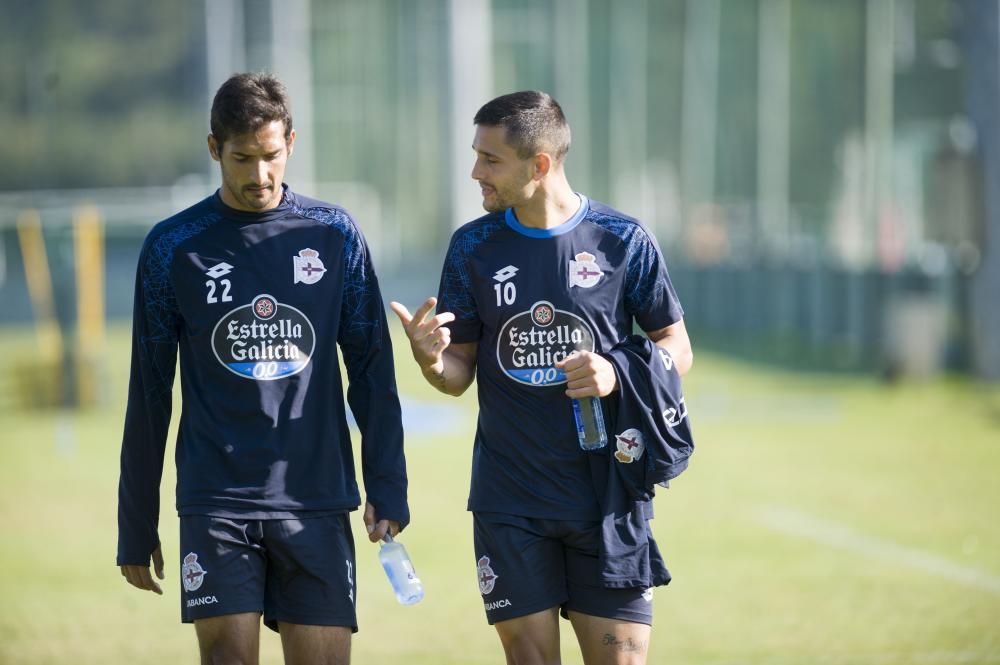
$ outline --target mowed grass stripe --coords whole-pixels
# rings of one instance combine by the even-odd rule
[[[991,593],[1000,594],[1000,578],[970,567],[961,565],[927,552],[904,546],[862,533],[845,525],[807,515],[791,508],[778,506],[766,506],[757,510],[756,519],[764,525],[775,530],[814,541],[818,543],[850,551],[863,556],[878,558],[893,564],[899,564],[946,578]]]

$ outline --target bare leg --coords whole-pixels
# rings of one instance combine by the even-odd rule
[[[259,646],[260,614],[255,612],[224,615],[194,621],[200,651],[201,665],[257,665],[259,661]]]
[[[559,626],[558,607],[536,613],[496,623],[495,626],[505,652],[507,665],[560,665]]]
[[[348,665],[350,661],[350,652],[352,631],[350,627],[305,625],[280,622],[279,629],[284,657],[285,665]]]
[[[586,665],[645,665],[651,631],[649,625],[593,616],[571,611],[569,617],[577,636]]]

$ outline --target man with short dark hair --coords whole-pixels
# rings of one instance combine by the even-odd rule
[[[295,194],[282,181],[295,139],[286,91],[279,80],[267,74],[238,74],[222,84],[213,101],[208,149],[221,168],[222,185],[215,194],[153,227],[139,257],[135,292],[131,380],[121,455],[118,562],[127,581],[138,588],[163,593],[150,572],[150,558],[161,581],[164,564],[158,535],[159,487],[169,423],[175,366],[179,349],[183,404],[176,446],[178,512],[181,524],[182,621],[194,622],[203,663],[257,663],[260,621],[280,632],[286,663],[349,663],[351,633],[357,630],[354,544],[347,514],[360,505],[336,346],[340,347],[348,377],[347,399],[362,434],[362,470],[367,496],[363,518],[371,542],[402,529],[409,521],[402,427],[387,323],[368,247],[354,220],[343,208]]]
[[[634,320],[681,375],[691,367],[692,355],[680,308],[654,236],[638,221],[573,191],[562,166],[570,144],[570,129],[558,104],[546,93],[527,91],[501,96],[485,104],[476,114],[472,178],[479,182],[487,215],[456,230],[446,256],[438,298],[429,298],[413,315],[399,302],[391,305],[405,326],[414,356],[428,382],[442,392],[458,396],[477,378],[480,410],[473,454],[469,510],[473,511],[477,576],[489,623],[495,625],[509,664],[559,663],[559,610],[572,621],[586,663],[645,663],[652,613],[652,587],[670,578],[648,574],[612,589],[602,583],[602,562],[622,554],[605,546],[598,476],[617,464],[633,463],[643,455],[629,429],[612,440],[611,419],[606,422],[612,445],[593,451],[581,450],[571,401],[602,397],[604,406],[614,409],[620,384],[612,364],[601,355],[631,333]],[[636,536],[647,539],[643,554],[656,549],[643,518]]]

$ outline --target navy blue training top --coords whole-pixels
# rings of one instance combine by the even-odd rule
[[[296,195],[286,187],[279,207],[260,213],[241,212],[225,206],[218,193],[156,225],[147,236],[138,262],[133,319],[132,367],[121,457],[118,564],[146,564],[158,543],[159,488],[171,410],[171,394],[179,348],[183,406],[175,449],[177,472],[176,504],[179,513],[263,519],[287,518],[353,510],[360,505],[337,350],[339,344],[348,376],[347,400],[362,433],[362,469],[367,496],[381,518],[408,523],[407,488],[400,407],[395,384],[392,349],[380,292],[366,242],[351,216],[340,207]]]
[[[579,448],[570,398],[565,395],[565,374],[553,365],[574,350],[605,352],[632,332],[634,322],[648,332],[679,322],[683,314],[655,238],[639,221],[580,195],[581,206],[569,220],[554,228],[543,230],[522,226],[512,210],[486,215],[459,228],[453,235],[442,273],[437,311],[453,312],[457,319],[449,325],[452,343],[478,343],[476,374],[480,409],[473,453],[469,510],[568,520],[600,520],[599,504],[586,457]]]

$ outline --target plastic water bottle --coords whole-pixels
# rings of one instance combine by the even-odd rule
[[[579,443],[582,450],[595,450],[605,447],[608,441],[600,398],[595,396],[581,399],[573,399],[572,403]]]
[[[380,548],[379,558],[399,602],[405,605],[411,605],[420,601],[424,595],[424,590],[406,550],[402,544],[393,540],[392,536],[387,532],[383,538],[383,543]]]

